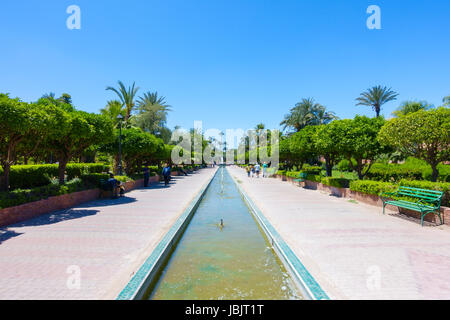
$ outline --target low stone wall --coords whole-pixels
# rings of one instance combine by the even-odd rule
[[[83,203],[95,200],[101,197],[106,197],[103,191],[99,189],[92,189],[83,191],[53,197],[8,208],[0,209],[0,227],[3,227],[30,219],[50,212],[62,210],[77,206]],[[134,189],[142,187],[144,183],[143,179],[139,180],[124,183],[126,193]],[[159,182],[159,176],[154,176],[149,179],[149,183],[155,183]]]
[[[283,181],[287,181],[296,185],[300,185],[308,189],[322,191],[334,196],[352,199],[364,203],[382,208],[383,206],[383,202],[379,196],[367,194],[355,191],[352,191],[348,188],[339,188],[325,185],[321,183],[307,180],[300,184],[297,182],[293,182],[294,178],[283,176],[275,175],[272,177]],[[387,204],[386,208],[395,212],[398,212],[414,218],[420,219],[420,213],[414,211],[396,207]],[[441,207],[441,217],[444,224],[450,225],[450,208],[445,207]],[[440,224],[439,216],[430,214],[425,216],[424,220],[430,222]]]

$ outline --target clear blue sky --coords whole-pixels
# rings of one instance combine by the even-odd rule
[[[295,103],[304,97],[313,97],[342,118],[353,117],[356,113],[374,115],[369,107],[355,107],[355,98],[367,88],[379,84],[389,86],[400,93],[399,101],[387,104],[382,111],[387,117],[404,99],[421,99],[439,106],[443,97],[450,94],[450,1],[364,0],[169,0],[151,1],[57,0],[27,1],[2,1],[0,16],[0,92],[7,92],[26,101],[35,101],[45,92],[70,93],[75,104],[82,110],[97,112],[110,99],[115,98],[113,92],[104,90],[107,85],[116,85],[118,79],[130,85],[134,80],[141,89],[140,93],[157,90],[173,106],[168,125],[191,128],[194,120],[203,120],[205,128],[249,128],[262,121],[270,128],[277,128],[283,117]],[[66,25],[66,7],[76,3],[81,9],[81,30],[67,30]],[[380,5],[382,16],[382,30],[367,30],[367,7],[372,4]]]

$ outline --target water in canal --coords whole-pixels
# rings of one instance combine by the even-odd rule
[[[265,237],[248,209],[230,175],[226,169],[220,168],[207,191],[197,210],[149,298],[149,299],[178,300],[190,299],[197,300],[222,299],[226,300],[301,299],[300,295],[293,284],[292,280],[274,253],[269,243]],[[219,226],[222,218],[224,223],[223,229]]]

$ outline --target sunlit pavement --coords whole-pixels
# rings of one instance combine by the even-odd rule
[[[421,227],[419,222],[407,220],[396,215],[382,215],[382,209],[370,205],[350,203],[347,199],[336,198],[317,191],[302,189],[290,183],[276,179],[248,178],[245,171],[237,167],[229,167],[230,172],[240,184],[301,260],[323,288],[335,299],[450,299],[450,228],[446,226],[429,226]]]
[[[5,228],[0,229],[0,299],[114,299],[182,212],[212,176],[216,169],[203,169],[187,177],[174,177],[169,188],[165,188],[163,184],[154,185],[146,189],[138,189],[126,194],[125,198],[114,200],[100,200],[81,205],[73,209],[43,216]]]

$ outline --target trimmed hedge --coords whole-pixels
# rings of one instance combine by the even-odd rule
[[[25,189],[49,185],[50,179],[58,176],[58,164],[47,164],[45,165],[26,165],[12,166],[10,173],[10,184],[11,190],[20,189]],[[108,172],[109,170],[109,166],[104,164],[87,164],[71,163],[67,165],[66,172],[69,181],[76,177],[80,177],[84,174]],[[3,171],[0,167],[0,175],[3,175]]]
[[[321,179],[321,183],[328,186],[331,186],[339,188],[349,188],[350,182],[351,180],[343,178],[327,177],[325,177]]]
[[[399,181],[403,179],[414,180],[431,180],[432,171],[431,166],[425,164],[412,163],[408,163],[402,164],[394,164],[374,163],[369,171],[365,177],[370,180],[383,181]],[[438,165],[439,175],[438,180],[444,182],[450,182],[450,166],[441,164]]]
[[[290,172],[286,172],[286,176],[292,178],[298,178],[298,177],[300,173],[300,171],[288,171]]]
[[[309,167],[305,167],[300,171],[309,174],[317,175],[321,175],[320,174],[322,170],[322,167],[316,166],[307,166]]]
[[[350,182],[350,190],[378,196],[382,192],[393,192],[397,190],[399,186],[404,186],[416,188],[427,189],[434,190],[443,191],[444,193],[441,205],[445,206],[449,206],[450,200],[450,183],[441,183],[437,182],[435,183],[427,181],[413,181],[404,179],[397,184],[387,182],[364,180],[357,180]],[[411,201],[415,201],[418,199],[414,199],[406,198]]]
[[[0,192],[0,208],[6,208],[16,206],[27,203],[49,198],[49,197],[56,196],[86,190],[86,186],[82,180],[77,178],[69,182],[64,185],[50,184],[46,186],[29,189],[18,189],[8,192]]]
[[[397,186],[391,183],[387,182],[374,181],[366,180],[356,180],[350,182],[350,190],[364,193],[374,195],[378,195],[382,192],[392,192],[396,190]]]

